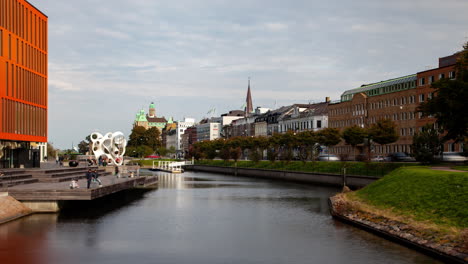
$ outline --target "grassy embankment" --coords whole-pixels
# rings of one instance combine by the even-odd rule
[[[453,168],[451,169],[466,171],[468,171],[468,166],[460,165],[458,166],[451,167]]]
[[[345,199],[358,209],[406,223],[416,227],[428,230],[434,230],[446,234],[451,234],[457,236],[461,233],[466,233],[468,229],[468,172],[453,172],[432,170],[426,167],[419,166],[413,167],[399,168],[383,178],[358,191],[344,194]]]
[[[417,165],[412,163],[396,163],[374,162],[367,163],[363,162],[331,162],[319,161],[311,162],[293,161],[289,162],[278,161],[273,163],[269,161],[261,161],[257,163],[250,161],[237,161],[237,167],[279,170],[310,172],[322,173],[339,174],[343,174],[343,168],[346,168],[346,175],[360,175],[381,177],[402,166],[412,166]],[[194,163],[200,165],[222,166],[229,167],[235,167],[235,161],[211,160],[201,160]]]

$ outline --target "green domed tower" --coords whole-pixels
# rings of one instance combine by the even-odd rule
[[[149,106],[149,115],[147,116],[152,117],[156,117],[156,111],[155,107],[154,102],[150,102],[152,103]]]

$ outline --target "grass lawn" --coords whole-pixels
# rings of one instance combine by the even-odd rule
[[[365,163],[367,162],[336,162],[316,161],[312,162],[292,161],[288,163],[281,161],[275,162],[273,163],[269,161],[261,161],[257,163],[250,161],[237,161],[237,167],[246,168],[251,168],[294,171],[313,172],[321,173],[342,174],[343,172],[343,168],[346,168],[346,175],[360,175],[381,177],[402,166],[413,166],[418,165],[413,163],[397,163],[375,162]],[[211,160],[200,160],[195,162],[195,164],[200,165],[222,166],[231,167],[235,166],[235,161]]]
[[[468,228],[468,172],[452,172],[432,170],[426,167],[419,166],[411,167],[399,168],[383,178],[358,191],[348,194],[354,196],[361,200],[378,208],[385,209],[389,209],[394,212],[413,219],[417,221],[428,221],[435,224],[449,227],[464,228]]]
[[[452,169],[459,170],[468,171],[468,166],[464,165],[458,165],[460,166],[456,166],[452,167]]]

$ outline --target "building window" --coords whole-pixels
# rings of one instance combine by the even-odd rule
[[[434,76],[429,76],[428,80],[428,84],[430,84],[434,82]]]
[[[317,120],[317,128],[321,128],[322,127],[321,120]]]
[[[445,78],[445,74],[444,73],[440,73],[439,76],[439,80]]]
[[[455,71],[450,71],[449,74],[449,78],[451,79],[455,79]]]
[[[455,144],[453,143],[448,143],[448,152],[455,152]]]
[[[430,93],[429,93],[427,98],[430,99],[434,98],[433,97],[433,92],[432,92]]]
[[[423,77],[419,79],[419,85],[421,86],[425,85],[425,78]]]
[[[419,102],[421,102],[419,103],[424,102],[425,98],[424,94],[420,94],[419,97]]]

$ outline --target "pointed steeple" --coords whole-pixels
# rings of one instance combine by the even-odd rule
[[[253,111],[253,107],[251,94],[250,85],[250,78],[249,76],[248,83],[248,88],[246,100],[245,115],[246,116],[250,116]]]

